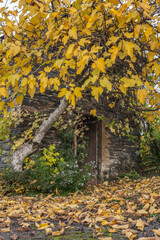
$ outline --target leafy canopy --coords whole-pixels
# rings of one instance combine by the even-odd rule
[[[158,109],[160,106],[160,93],[158,89],[159,83],[158,79],[160,72],[159,57],[160,39],[160,16],[158,10],[160,4],[160,0],[148,1],[150,0],[106,0],[102,1],[96,0],[77,0],[72,3],[72,6],[68,0],[55,1],[47,0],[13,0],[18,6],[16,10],[12,11],[5,7],[0,10],[1,16],[0,20],[1,24],[0,28],[0,32],[4,34],[4,40],[0,45],[0,108],[6,115],[8,107],[14,107],[15,103],[21,104],[27,91],[32,99],[36,91],[44,92],[48,89],[55,91],[61,99],[64,95],[71,105],[75,106],[76,101],[80,98],[84,98],[86,93],[90,92],[93,97],[98,101],[100,94],[105,93],[107,97],[112,96],[115,98],[126,99],[130,107],[142,107],[147,100],[151,109]],[[151,119],[154,118],[154,114],[152,114]]]

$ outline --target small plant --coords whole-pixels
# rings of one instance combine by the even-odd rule
[[[142,168],[146,172],[151,172],[149,173],[155,172],[155,174],[157,170],[157,174],[160,170],[160,120],[158,119],[151,124],[146,124],[145,128],[141,137],[141,141],[140,150],[141,159],[140,164]]]
[[[140,174],[139,173],[135,171],[131,171],[131,172],[121,175],[120,178],[128,178],[134,180],[141,178]]]
[[[22,173],[16,173],[11,169],[7,168],[2,177],[2,181],[4,182],[5,189],[3,188],[5,192],[14,192],[19,193],[26,192],[43,192],[41,193],[55,192],[57,188],[59,192],[72,192],[83,188],[87,185],[88,181],[92,179],[93,175],[93,167],[92,163],[85,163],[86,156],[87,156],[86,152],[87,140],[84,138],[78,143],[77,148],[77,155],[74,154],[73,145],[73,133],[74,132],[70,131],[64,132],[60,132],[59,136],[61,140],[61,143],[57,148],[54,144],[42,149],[41,153],[35,153],[31,156],[25,159]]]

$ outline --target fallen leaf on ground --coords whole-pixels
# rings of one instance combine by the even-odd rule
[[[153,229],[151,230],[159,236],[160,236],[160,228],[158,229]]]
[[[111,237],[99,237],[98,240],[113,240],[113,238]]]
[[[10,232],[10,228],[2,228],[1,230],[0,228],[0,232]]]
[[[129,228],[129,224],[124,224],[126,225],[113,225],[112,227],[116,229],[128,229]]]
[[[20,237],[16,234],[14,234],[10,236],[10,239],[13,240],[18,240],[19,238]]]
[[[138,238],[138,240],[156,240],[155,237],[140,237],[142,238]]]
[[[46,235],[51,235],[53,231],[52,232],[52,228],[46,228],[45,231],[46,231]]]
[[[144,225],[144,222],[140,219],[139,218],[136,222],[136,226],[139,230],[143,231],[145,223]]]
[[[49,227],[48,223],[42,223],[38,226],[38,230],[43,230]]]
[[[59,231],[52,232],[52,236],[58,236],[63,234],[64,232],[64,228],[63,228]]]
[[[18,231],[25,232],[30,231],[30,227],[20,227],[15,230]]]

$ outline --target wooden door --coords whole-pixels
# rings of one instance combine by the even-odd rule
[[[95,166],[97,163],[97,123],[95,122],[89,122],[86,124],[88,129],[86,132],[86,135],[88,139],[87,154],[86,162],[93,162]]]

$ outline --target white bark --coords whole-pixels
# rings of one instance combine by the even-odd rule
[[[68,103],[65,98],[63,98],[60,103],[60,104],[56,109],[56,110],[49,115],[48,119],[44,120],[42,124],[37,130],[33,139],[31,143],[25,143],[18,149],[14,151],[10,159],[11,159],[11,163],[15,171],[22,171],[22,166],[24,159],[36,150],[47,132],[53,125],[53,123],[57,121],[60,116],[66,109],[68,105]]]

